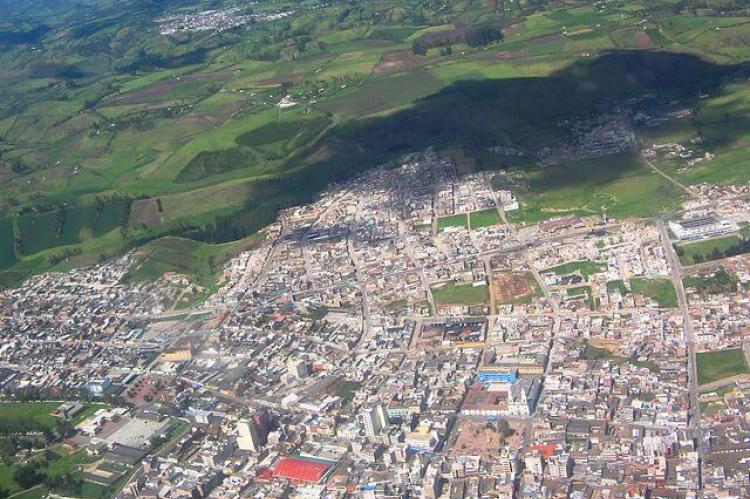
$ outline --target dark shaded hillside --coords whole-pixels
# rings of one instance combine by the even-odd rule
[[[660,52],[640,52],[630,51],[608,53],[596,59],[586,60],[545,78],[533,78],[462,81],[418,102],[412,107],[389,116],[342,126],[336,132],[333,140],[341,144],[351,144],[363,148],[364,155],[398,154],[430,145],[454,144],[458,145],[491,146],[506,141],[533,150],[567,138],[567,130],[559,125],[560,121],[605,112],[628,99],[653,93],[657,102],[696,100],[699,93],[714,91],[728,75],[738,72],[738,67],[718,66],[689,55]],[[350,155],[353,147],[344,147],[338,154]]]
[[[371,167],[402,155],[432,146],[442,147],[451,145],[481,148],[502,144],[519,146],[531,152],[562,143],[570,139],[569,122],[577,118],[594,117],[634,98],[651,95],[647,105],[653,106],[678,100],[686,104],[696,100],[700,92],[714,92],[727,78],[746,73],[748,67],[716,65],[691,55],[652,51],[623,51],[607,53],[597,58],[582,61],[548,77],[461,81],[417,102],[413,106],[387,116],[340,124],[310,157],[315,159],[298,158],[290,162],[289,170],[259,189],[241,212],[220,218],[208,228],[192,228],[186,235],[211,242],[223,242],[248,234],[273,219],[273,213],[279,208],[309,201],[331,182],[347,179]]]

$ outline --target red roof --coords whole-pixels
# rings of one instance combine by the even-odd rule
[[[311,483],[318,483],[330,468],[329,464],[296,458],[283,458],[276,463],[273,469],[273,476],[293,480]]]
[[[545,459],[549,459],[551,457],[555,454],[556,445],[551,443],[549,444],[542,444],[531,446],[529,450],[536,450],[540,452]]]

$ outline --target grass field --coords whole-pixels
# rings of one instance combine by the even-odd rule
[[[491,209],[470,213],[469,218],[470,227],[473,229],[498,225],[502,223],[501,217],[496,209]]]
[[[31,421],[36,425],[53,430],[60,419],[50,413],[61,404],[57,402],[4,402],[0,404],[0,422],[4,426],[11,427],[16,423]]]
[[[15,423],[26,422],[30,421],[39,426],[49,429],[54,429],[61,420],[61,418],[51,414],[62,402],[0,402],[0,423],[5,429],[12,428]],[[81,421],[95,412],[99,409],[106,406],[103,404],[88,404],[73,420],[74,424]]]
[[[723,258],[724,252],[740,243],[741,239],[736,235],[717,238],[697,242],[678,244],[678,255],[682,264],[687,265]]]
[[[14,230],[12,221],[7,219],[0,219],[0,269],[4,269],[13,265],[16,261],[14,242]]]
[[[442,231],[450,227],[461,227],[468,228],[468,218],[466,214],[455,215],[446,217],[442,217],[438,219],[438,231]]]
[[[739,281],[735,275],[728,272],[722,267],[717,270],[713,275],[704,276],[700,275],[696,276],[684,276],[683,283],[685,287],[694,289],[699,293],[715,294],[732,293],[737,291],[737,285]]]
[[[438,304],[451,305],[474,305],[489,303],[489,292],[487,286],[474,286],[471,284],[463,284],[459,285],[453,282],[449,282],[441,287],[435,287],[431,288],[432,295]]]
[[[606,264],[587,260],[582,260],[580,261],[570,262],[557,266],[543,270],[543,272],[551,272],[557,275],[568,275],[578,271],[587,282],[589,277],[594,274],[606,270]]]
[[[634,154],[622,154],[603,158],[578,161],[547,168],[529,171],[526,187],[518,190],[520,209],[508,213],[512,221],[528,224],[533,224],[543,220],[569,214],[588,215],[605,213],[616,218],[639,216],[651,216],[676,206],[683,195],[664,179],[655,174]]]
[[[746,360],[743,350],[740,348],[721,351],[707,352],[700,352],[696,354],[698,377],[698,383],[702,385],[727,378],[733,376],[750,372]]]
[[[635,294],[645,296],[656,300],[661,308],[673,308],[677,307],[677,295],[671,280],[667,279],[658,279],[636,278],[630,280],[631,291]]]
[[[139,250],[139,262],[134,270],[127,276],[127,280],[135,281],[154,280],[159,278],[166,272],[172,272],[184,275],[193,282],[205,288],[213,289],[217,283],[217,277],[223,263],[229,255],[235,254],[253,245],[258,238],[253,238],[237,243],[231,243],[223,245],[211,245],[187,239],[167,237],[153,242],[146,245]]]

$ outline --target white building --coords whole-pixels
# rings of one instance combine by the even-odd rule
[[[681,240],[688,240],[695,239],[728,233],[734,230],[733,224],[728,220],[720,220],[712,216],[702,217],[689,219],[676,222],[669,222],[669,229]]]
[[[373,437],[381,433],[383,429],[388,428],[388,415],[385,406],[380,403],[372,407],[366,409],[362,412],[361,417],[362,426],[366,435],[369,437]]]
[[[262,444],[261,437],[257,429],[252,421],[243,420],[237,423],[237,445],[240,450],[254,452],[258,452]]]

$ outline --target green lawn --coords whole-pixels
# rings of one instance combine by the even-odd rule
[[[469,221],[472,229],[497,225],[501,224],[502,220],[496,208],[475,212],[469,214]]]
[[[50,414],[61,402],[0,402],[0,424],[6,428],[12,428],[14,424],[18,424],[30,422],[36,425],[50,429],[54,429],[56,425],[62,419]]]
[[[630,280],[631,289],[633,293],[651,298],[657,301],[660,308],[674,308],[678,305],[676,292],[672,281],[668,279],[658,279],[636,278]]]
[[[441,231],[449,227],[461,227],[468,228],[468,219],[466,214],[460,214],[451,216],[439,218],[438,221],[438,231]]]
[[[433,296],[438,304],[455,305],[465,305],[484,304],[489,301],[489,295],[488,286],[474,286],[471,284],[466,284],[458,285],[453,282],[449,282],[439,288],[435,287],[431,288]]]
[[[707,352],[701,352],[696,354],[697,361],[698,383],[702,385],[733,376],[750,372],[746,360],[743,350],[740,348],[721,351]]]

